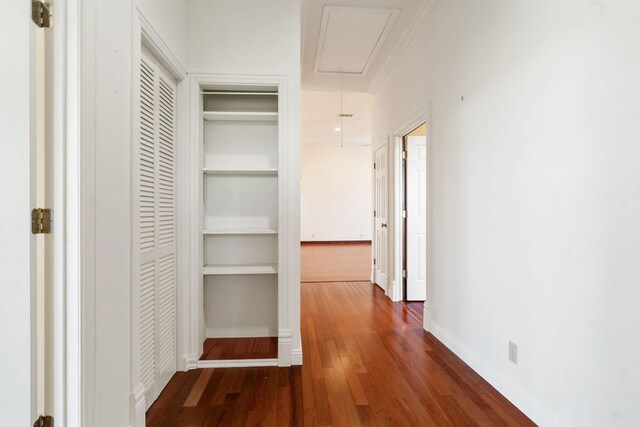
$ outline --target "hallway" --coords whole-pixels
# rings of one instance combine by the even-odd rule
[[[147,426],[241,426],[326,425],[343,426],[396,425],[400,426],[503,425],[534,425],[523,414],[429,334],[423,332],[421,316],[401,303],[392,303],[378,287],[366,282],[302,283],[301,303],[304,362],[303,367],[281,368],[272,367],[262,368],[203,369],[177,373],[147,414]],[[332,270],[332,265],[325,265],[325,270]]]

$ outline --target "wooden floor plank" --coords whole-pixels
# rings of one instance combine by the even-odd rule
[[[370,279],[372,258],[371,251],[371,242],[331,243],[302,243],[301,248],[301,278],[302,282],[365,281]]]
[[[422,317],[419,305],[391,302],[378,287],[368,282],[303,283],[301,290],[301,317],[304,363],[302,367],[283,368],[273,367],[196,370],[177,373],[147,413],[147,426],[179,425],[196,427],[211,426],[389,426],[393,425],[448,426],[534,426],[531,421],[434,337],[422,330]],[[241,347],[226,342],[220,347],[208,342],[204,349],[211,354],[231,354]],[[241,352],[263,351],[265,346],[244,342]]]
[[[246,338],[206,338],[203,347],[203,354],[200,360],[227,360],[250,359],[260,359],[277,358],[277,337],[250,337]]]

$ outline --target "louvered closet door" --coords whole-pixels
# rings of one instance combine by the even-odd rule
[[[138,168],[138,240],[139,244],[138,295],[140,331],[139,338],[141,380],[144,386],[147,408],[152,404],[176,370],[176,235],[175,160],[175,111],[176,83],[147,52],[143,51],[140,66],[140,76]]]

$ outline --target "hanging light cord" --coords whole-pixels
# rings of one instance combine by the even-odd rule
[[[340,76],[340,131],[341,149],[343,146],[343,94],[343,72],[341,67]]]

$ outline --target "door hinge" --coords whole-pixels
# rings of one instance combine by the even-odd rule
[[[407,210],[405,209],[403,209],[402,214],[402,218],[405,219],[407,218]]]
[[[376,215],[376,210],[374,210],[373,212],[373,216],[375,219]]]
[[[32,234],[50,234],[52,230],[53,217],[52,216],[52,210],[50,209],[36,208],[32,210],[31,214]]]
[[[376,168],[376,164],[374,161],[373,166],[374,171]]]
[[[32,1],[32,20],[38,27],[43,28],[50,28],[52,25],[52,21],[51,4],[42,2],[43,1]]]
[[[376,264],[376,260],[374,257],[373,262],[374,267]]]
[[[34,427],[54,427],[54,421],[52,416],[40,416],[35,422],[33,426]]]
[[[402,270],[402,276],[403,278],[407,278],[407,270],[405,269],[406,270]]]
[[[407,159],[407,152],[408,151],[404,150],[402,152],[402,159],[405,160]]]

